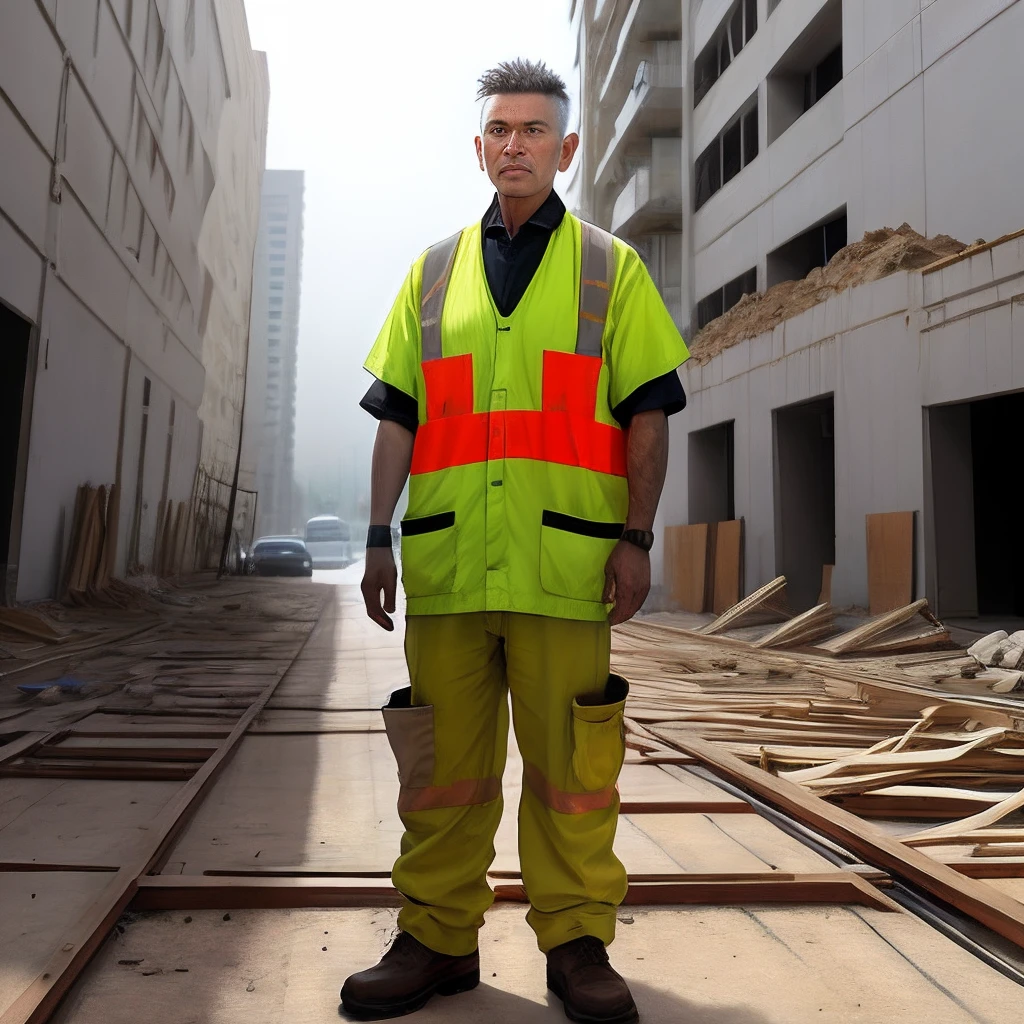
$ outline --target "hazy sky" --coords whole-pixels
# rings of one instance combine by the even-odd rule
[[[245,0],[253,47],[268,52],[271,96],[267,167],[303,169],[306,173],[304,257],[298,360],[296,463],[299,480],[340,469],[349,480],[354,459],[362,477],[376,424],[356,404],[371,380],[361,366],[413,259],[427,247],[481,216],[494,191],[477,164],[472,142],[477,130],[476,78],[494,63],[521,55],[544,60],[564,76],[575,94],[575,42],[568,24],[569,0],[385,0],[358,4],[350,0]]]

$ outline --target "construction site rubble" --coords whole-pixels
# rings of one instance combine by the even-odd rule
[[[864,238],[839,250],[825,267],[816,268],[801,280],[781,282],[763,292],[745,294],[730,310],[709,323],[694,337],[690,350],[692,361],[702,365],[724,350],[742,341],[770,331],[784,321],[851,287],[877,280],[899,271],[920,270],[944,258],[961,253],[967,246],[946,234],[928,238],[918,233],[907,222],[894,229],[887,227],[865,233]]]

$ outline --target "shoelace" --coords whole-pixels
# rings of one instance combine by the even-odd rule
[[[608,956],[604,945],[598,938],[591,936],[585,936],[580,942],[578,948],[580,960],[590,964],[601,965],[608,962]]]

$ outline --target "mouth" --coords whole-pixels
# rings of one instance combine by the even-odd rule
[[[500,174],[526,174],[530,173],[528,168],[516,165],[503,168],[500,172]]]

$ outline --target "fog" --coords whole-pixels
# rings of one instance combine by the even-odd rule
[[[311,484],[364,494],[368,491],[369,460],[376,423],[357,406],[371,379],[361,366],[411,263],[423,249],[482,216],[494,191],[477,165],[473,145],[478,116],[474,84],[481,73],[499,61],[521,56],[544,60],[564,77],[576,98],[575,39],[569,30],[569,0],[436,0],[359,4],[338,0],[246,0],[252,45],[268,54],[271,90],[267,167],[303,169],[306,173],[304,252],[299,337],[296,430],[296,473],[301,491]]]

